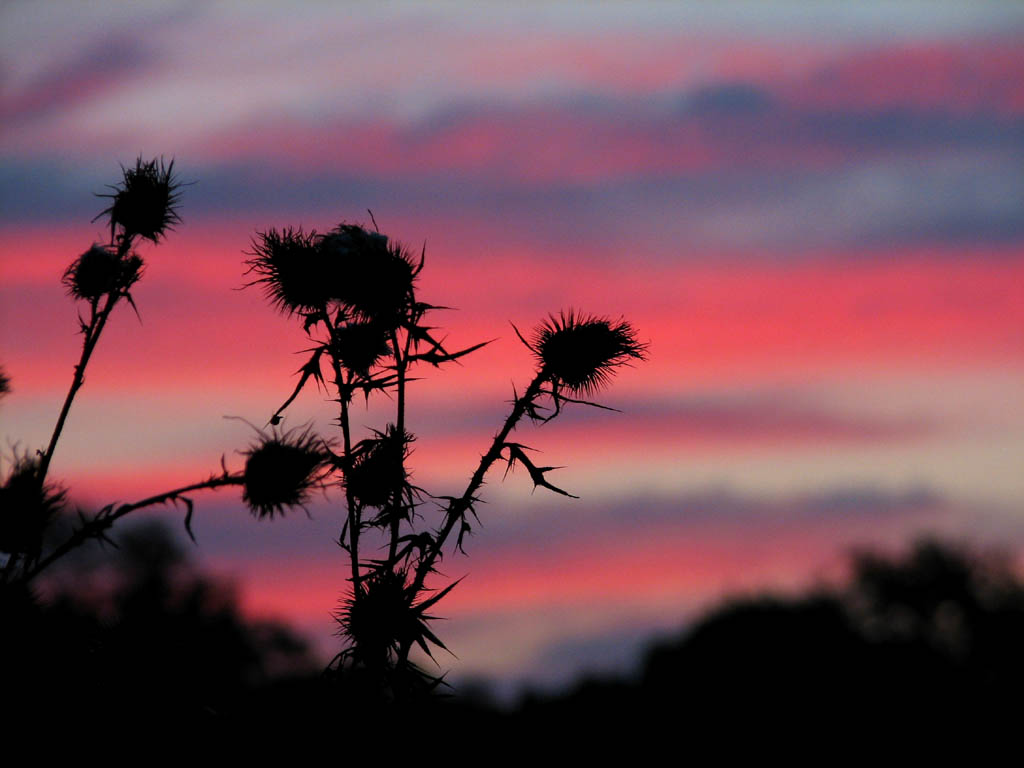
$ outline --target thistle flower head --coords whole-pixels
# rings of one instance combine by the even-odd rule
[[[258,277],[246,286],[262,284],[266,296],[274,306],[287,315],[297,314],[306,315],[326,311],[326,306],[331,297],[331,288],[325,260],[319,246],[319,236],[314,230],[307,233],[301,228],[287,228],[280,231],[273,229],[258,234],[252,241],[252,251],[247,253],[252,257],[245,262],[249,267],[248,273],[255,273]]]
[[[394,328],[403,322],[414,302],[414,283],[423,263],[416,264],[411,256],[403,247],[389,241],[385,235],[367,230],[359,226],[342,224],[321,239],[320,245],[328,264],[333,298],[345,305],[360,319],[378,323],[388,328]]]
[[[366,378],[371,368],[378,364],[382,358],[389,354],[388,329],[375,322],[354,321],[334,328],[330,351],[346,369]]]
[[[636,332],[626,320],[611,321],[607,318],[584,315],[571,310],[561,312],[557,318],[553,315],[534,330],[532,342],[528,345],[537,358],[542,370],[556,390],[563,388],[577,394],[590,395],[607,385],[616,369],[633,361],[645,359],[647,345],[638,341]]]
[[[27,455],[16,458],[10,473],[0,488],[0,551],[12,554],[32,554],[40,551],[44,534],[50,524],[64,506],[66,491],[52,484],[41,482],[41,465],[39,457]]]
[[[96,301],[105,295],[115,295],[124,294],[142,276],[143,260],[134,253],[121,254],[116,248],[95,243],[90,249],[77,258],[64,273],[63,282],[71,296],[75,298]]]
[[[341,627],[341,634],[349,638],[357,649],[370,658],[381,658],[390,650],[397,651],[404,638],[410,637],[415,630],[417,619],[412,609],[413,594],[410,589],[404,572],[384,569],[373,573],[361,583],[359,591],[345,600],[337,618]]]
[[[354,594],[344,599],[336,618],[340,626],[339,634],[351,642],[351,654],[358,660],[371,665],[386,664],[389,654],[397,654],[401,648],[415,643],[431,656],[429,643],[444,649],[444,645],[428,627],[428,622],[436,618],[426,614],[427,610],[452,589],[453,584],[428,599],[415,602],[417,594],[404,569],[381,568],[375,571],[362,580]]]
[[[120,185],[110,186],[114,193],[100,196],[111,198],[113,203],[96,218],[109,214],[112,240],[117,226],[121,226],[125,238],[129,239],[136,235],[155,242],[181,221],[177,208],[180,198],[180,184],[173,172],[174,160],[165,165],[162,157],[143,162],[141,156],[137,159],[135,167],[122,168],[123,178]]]
[[[402,494],[406,490],[408,477],[404,464],[408,454],[408,445],[414,438],[407,432],[400,434],[394,425],[389,425],[384,432],[375,432],[376,437],[362,441],[356,448],[353,461],[345,475],[346,488],[351,496],[362,505],[382,508],[389,504],[397,494]]]
[[[322,440],[307,429],[297,433],[293,430],[280,433],[275,430],[269,436],[261,433],[259,442],[245,452],[246,460],[244,475],[243,500],[258,519],[271,518],[278,513],[283,514],[286,507],[304,507],[311,490],[321,486],[329,455]]]
[[[0,398],[10,393],[10,379],[2,367],[0,367]]]

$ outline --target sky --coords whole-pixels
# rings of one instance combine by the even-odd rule
[[[161,245],[142,247],[147,273],[132,292],[140,313],[116,312],[99,345],[51,468],[81,505],[132,500],[204,478],[225,463],[239,469],[256,432],[237,416],[260,427],[290,392],[308,339],[245,284],[244,255],[259,230],[377,221],[382,232],[428,254],[419,296],[446,309],[433,318],[454,346],[495,339],[456,367],[425,371],[410,393],[414,480],[439,496],[460,491],[533,363],[514,333],[568,307],[633,323],[651,359],[623,371],[598,401],[621,412],[574,408],[554,423],[516,431],[579,501],[533,491],[524,472],[489,477],[481,530],[441,567],[448,578],[466,577],[440,606],[452,678],[557,686],[586,670],[626,670],[649,638],[678,631],[726,595],[798,590],[841,578],[849,553],[863,547],[896,549],[927,533],[1024,554],[1024,6],[1013,2],[361,4],[6,2],[0,9],[0,355],[14,390],[0,406],[2,456],[46,445],[77,359],[76,308],[59,281],[66,265],[104,235],[102,194],[136,158],[171,157],[182,180],[181,224]],[[233,580],[248,613],[292,620],[329,656],[337,647],[331,616],[346,585],[337,490],[302,513],[258,524],[229,492],[197,497],[195,556],[203,566]],[[290,409],[286,426],[310,424],[329,436],[334,412],[326,394],[309,391]],[[357,411],[356,422],[367,433],[389,418],[385,402]],[[178,525],[178,511],[154,513]]]

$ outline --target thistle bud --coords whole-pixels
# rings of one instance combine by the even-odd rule
[[[375,322],[353,322],[334,328],[331,349],[332,353],[346,369],[364,377],[368,376],[371,368],[378,364],[381,359],[390,353],[387,330]]]
[[[180,199],[180,186],[173,172],[174,160],[165,166],[162,158],[143,162],[140,155],[134,168],[122,168],[123,178],[121,185],[112,186],[113,194],[101,195],[112,199],[112,204],[96,218],[109,214],[112,241],[116,227],[120,226],[127,240],[137,235],[155,242],[181,220],[176,207]]]
[[[261,441],[244,453],[247,457],[244,474],[243,500],[258,519],[271,518],[278,513],[283,514],[285,508],[304,507],[311,490],[321,485],[328,455],[322,441],[308,430],[295,435],[293,431],[282,433],[273,432],[269,437],[261,434]]]
[[[322,238],[320,245],[328,264],[332,297],[349,308],[360,318],[391,328],[397,327],[407,316],[414,302],[414,282],[421,266],[415,264],[408,252],[399,245],[390,242],[386,236],[354,225],[341,225]]]
[[[38,458],[26,455],[15,460],[12,470],[0,489],[0,552],[12,554],[38,554],[42,546],[43,535],[64,504],[66,491],[51,484],[40,482],[40,462]]]
[[[405,490],[407,478],[404,462],[408,452],[408,444],[413,438],[407,433],[400,435],[394,425],[389,425],[384,433],[376,432],[377,437],[362,441],[354,452],[354,459],[351,466],[345,474],[346,487],[351,496],[363,505],[381,508],[389,504],[394,497]]]
[[[331,293],[325,259],[318,245],[319,237],[315,231],[306,233],[300,228],[287,228],[279,232],[275,228],[258,234],[252,243],[252,251],[247,253],[252,257],[245,262],[249,267],[248,273],[256,273],[257,278],[246,286],[262,284],[266,296],[275,307],[287,315],[297,314],[306,315],[325,311],[327,303],[331,298]]]
[[[342,609],[336,616],[341,628],[341,634],[351,641],[354,649],[368,661],[382,661],[389,651],[397,651],[406,641],[411,640],[421,633],[421,619],[413,604],[414,593],[408,583],[405,572],[385,569],[375,572],[363,580],[357,594],[350,596],[343,602]]]
[[[535,330],[530,347],[543,371],[556,390],[563,388],[577,394],[590,395],[608,384],[616,368],[628,364],[633,360],[645,360],[647,345],[638,341],[635,330],[624,320],[617,321],[579,314],[571,310],[552,316]]]
[[[64,273],[63,282],[71,296],[80,299],[95,301],[105,295],[115,295],[122,294],[141,278],[143,262],[139,256],[133,253],[122,255],[115,249],[109,246],[94,244],[91,248],[75,260]]]

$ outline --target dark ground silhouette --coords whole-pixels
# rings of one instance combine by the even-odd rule
[[[551,697],[527,696],[509,717],[524,726],[548,724],[562,719],[627,725],[634,731],[667,738],[666,723],[696,738],[707,725],[716,732],[727,724],[755,725],[804,729],[804,736],[842,730],[855,737],[857,722],[903,734],[952,721],[960,729],[986,722],[990,727],[1018,713],[1024,673],[1024,586],[1005,559],[980,556],[962,547],[923,541],[901,560],[866,553],[855,558],[852,578],[846,589],[817,591],[798,598],[758,597],[727,602],[711,612],[680,638],[659,641],[647,651],[638,679],[587,679],[564,694]],[[860,734],[871,739],[877,730]]]
[[[66,562],[43,591],[53,592],[45,599],[15,584],[0,595],[4,620],[0,661],[6,703],[28,720],[68,718],[76,723],[94,718],[112,723],[127,720],[182,722],[218,719],[239,708],[247,697],[282,678],[313,673],[318,668],[304,641],[284,625],[243,620],[231,587],[197,571],[164,525],[150,523],[130,527],[114,538],[119,548],[100,552],[97,546]]]
[[[558,732],[587,725],[613,729],[604,738],[636,733],[657,741],[688,731],[694,738],[741,724],[785,724],[816,730],[867,720],[895,728],[914,728],[926,722],[976,722],[1013,713],[1024,677],[1024,586],[1004,559],[986,558],[950,545],[926,541],[898,560],[868,554],[857,557],[849,586],[787,599],[766,596],[727,602],[704,617],[684,635],[652,644],[635,679],[586,679],[559,696],[525,695],[514,709],[495,707],[481,689],[451,690],[431,703],[387,710],[423,725],[457,722],[478,737],[512,728],[522,733]],[[23,595],[6,595],[3,657],[6,699],[25,715],[143,719],[152,722],[240,725],[259,720],[299,726],[343,722],[377,723],[384,710],[369,704],[359,680],[326,682],[303,642],[283,626],[244,622],[228,588],[194,570],[161,526],[145,526],[127,530],[111,566],[106,552],[100,565],[81,561],[63,572],[54,596],[46,602]]]

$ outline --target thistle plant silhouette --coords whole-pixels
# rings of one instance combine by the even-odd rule
[[[49,479],[51,464],[75,400],[84,383],[86,371],[114,309],[125,303],[138,313],[131,290],[144,275],[145,261],[137,250],[144,240],[158,246],[181,221],[179,209],[183,184],[174,173],[174,162],[156,158],[146,161],[140,156],[133,166],[121,167],[122,180],[100,196],[111,202],[93,221],[107,217],[110,225],[110,242],[93,244],[67,267],[61,279],[70,297],[79,303],[78,320],[83,346],[47,448],[14,454],[0,487],[0,587],[0,613],[34,598],[29,586],[49,568],[81,545],[94,540],[111,543],[106,533],[121,518],[140,509],[171,503],[185,510],[184,525],[191,538],[192,492],[246,484],[243,472],[229,472],[222,459],[220,470],[207,478],[130,503],[110,503],[91,513],[76,509],[70,532],[63,533],[55,523],[67,515],[68,489]],[[11,391],[11,381],[6,371],[0,371],[0,397]]]
[[[45,551],[44,543],[53,533],[54,524],[65,510],[67,490],[48,479],[50,466],[76,396],[84,384],[86,370],[110,317],[117,306],[123,303],[137,309],[130,290],[143,277],[145,262],[136,249],[144,239],[159,245],[181,220],[178,210],[182,186],[174,172],[174,160],[166,164],[161,157],[146,161],[139,157],[134,166],[122,167],[121,183],[110,186],[111,192],[99,195],[110,200],[110,205],[93,220],[109,217],[110,242],[93,244],[66,268],[62,280],[70,296],[80,303],[78,317],[83,346],[68,390],[46,449],[15,455],[0,488],[0,553],[6,558],[0,573],[0,609],[9,605],[8,600],[21,600],[29,583],[64,555],[92,539],[106,540],[106,532],[116,520],[135,510],[167,502],[182,503],[187,510],[186,529],[190,521],[191,501],[186,494],[193,490],[242,483],[225,470],[217,477],[152,496],[137,503],[109,504],[90,516],[79,510],[78,521],[67,538]],[[11,383],[4,373],[0,394],[8,392]]]
[[[458,495],[434,495],[412,483],[407,464],[415,437],[405,427],[412,370],[446,366],[490,342],[449,350],[426,319],[438,307],[420,300],[417,282],[425,263],[425,248],[417,255],[377,230],[344,223],[325,233],[292,228],[256,233],[247,256],[249,287],[261,288],[273,307],[302,326],[312,345],[295,386],[246,452],[244,469],[230,472],[225,461],[209,477],[132,503],[108,504],[90,515],[78,510],[75,524],[63,540],[49,544],[54,521],[65,512],[67,490],[47,479],[51,461],[95,348],[113,310],[122,302],[136,308],[130,289],[143,277],[144,261],[136,249],[143,239],[158,245],[181,220],[178,210],[182,188],[171,163],[139,158],[107,196],[111,203],[97,218],[109,217],[110,243],[94,244],[69,266],[62,278],[70,296],[86,306],[78,314],[83,348],[47,449],[15,456],[0,488],[0,552],[7,558],[0,570],[0,612],[25,593],[29,584],[61,557],[90,540],[104,540],[117,519],[144,508],[171,503],[185,510],[184,525],[190,537],[194,492],[240,486],[242,500],[258,520],[268,520],[307,503],[313,491],[336,486],[345,496],[338,543],[349,559],[349,583],[336,616],[344,646],[328,667],[328,677],[361,701],[408,702],[430,694],[443,680],[409,658],[415,647],[430,657],[445,646],[431,628],[435,606],[457,585],[435,586],[444,552],[464,551],[465,538],[479,523],[477,508],[484,479],[495,464],[524,467],[534,486],[577,499],[547,479],[554,467],[535,465],[527,446],[509,438],[524,418],[541,425],[556,419],[570,403],[603,407],[591,401],[621,367],[646,358],[647,348],[629,322],[568,310],[549,317],[527,335],[514,331],[531,352],[536,367],[523,392],[514,391],[511,409]],[[340,437],[324,438],[310,429],[281,429],[284,413],[311,381],[336,396]],[[353,434],[352,410],[357,394],[368,400],[384,396],[394,404],[394,420],[364,435]],[[0,397],[11,388],[6,372],[0,369]]]
[[[299,439],[275,434],[268,446],[249,455],[246,473],[276,439],[293,452],[292,466],[309,468],[308,474],[285,468],[285,461],[260,476],[275,478],[271,500],[300,498],[312,483],[332,482],[345,490],[345,519],[337,542],[349,557],[350,584],[336,617],[346,645],[330,664],[331,672],[363,700],[408,701],[433,690],[442,680],[411,661],[410,651],[417,647],[430,657],[445,645],[430,628],[436,604],[455,587],[455,582],[439,589],[427,585],[448,547],[462,552],[465,537],[479,521],[476,510],[485,476],[498,461],[509,469],[522,464],[535,486],[576,498],[547,479],[554,467],[536,465],[524,445],[509,438],[523,418],[543,424],[557,417],[567,403],[597,405],[588,399],[609,383],[617,368],[645,358],[646,348],[628,322],[567,310],[542,322],[528,338],[515,331],[535,357],[534,376],[521,394],[515,391],[511,409],[459,495],[436,496],[412,484],[406,463],[415,437],[405,428],[410,372],[423,364],[437,368],[471,354],[489,341],[451,351],[439,339],[426,317],[438,307],[419,299],[417,280],[425,264],[425,249],[417,256],[376,229],[344,223],[325,234],[294,228],[257,233],[249,255],[250,286],[261,287],[274,308],[301,323],[312,344],[295,388],[269,419],[274,428],[308,382],[333,388],[339,410],[340,444],[324,442],[315,447],[307,431]],[[359,440],[353,433],[351,409],[357,393],[367,399],[386,394],[394,404],[394,420]],[[258,517],[268,516],[268,504],[256,502],[247,488],[249,506]],[[422,507],[435,507],[433,526]]]

